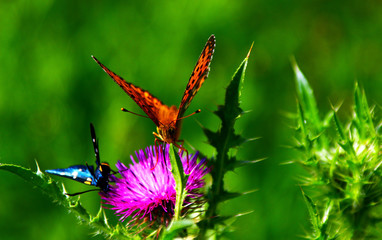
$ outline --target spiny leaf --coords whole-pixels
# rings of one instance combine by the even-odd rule
[[[305,113],[305,115],[309,115],[307,117],[312,123],[316,124],[320,122],[316,101],[314,97],[313,91],[305,77],[294,60],[292,60],[293,70],[294,68],[296,79],[297,94],[298,96],[299,102],[302,106],[302,108]]]
[[[320,149],[326,148],[327,140],[325,135],[321,135],[324,130],[325,122],[320,121],[319,113],[313,91],[308,82],[303,74],[300,70],[294,59],[292,59],[292,65],[295,72],[295,76],[297,92],[300,118],[299,126],[303,128],[304,134],[306,138],[312,139],[312,137],[321,136],[315,140],[315,141]]]
[[[0,170],[4,170],[13,173],[17,175],[41,190],[59,204],[63,206],[80,218],[81,221],[98,230],[102,232],[106,236],[114,236],[118,239],[132,239],[128,236],[119,234],[111,227],[107,223],[107,218],[101,219],[101,215],[105,217],[103,214],[103,210],[101,210],[96,217],[92,217],[86,209],[82,205],[78,198],[74,200],[66,195],[65,194],[66,192],[62,184],[52,179],[48,176],[41,172],[39,169],[35,172],[30,169],[24,168],[24,167],[12,164],[6,164],[0,163]]]
[[[177,221],[180,219],[180,215],[182,208],[183,203],[186,196],[187,192],[185,188],[186,187],[187,177],[184,173],[183,166],[180,158],[173,145],[171,143],[169,152],[170,156],[171,170],[173,176],[175,180],[176,186],[175,185],[176,193],[176,201],[173,221]]]
[[[309,196],[305,194],[305,192],[301,189],[306,205],[307,206],[310,217],[311,222],[314,230],[314,232],[319,233],[321,232],[321,227],[319,214],[316,206],[313,201]]]
[[[60,204],[64,206],[77,213],[81,219],[85,221],[89,221],[90,215],[84,207],[81,204],[78,200],[72,200],[64,194],[64,189],[61,184],[53,180],[38,169],[35,173],[30,169],[25,168],[17,165],[9,164],[0,164],[0,170],[5,170],[13,173],[19,176],[41,190],[45,193],[51,197]]]
[[[340,138],[341,141],[345,142],[349,141],[349,140],[346,135],[342,126],[342,125],[339,120],[335,111],[334,112],[334,120],[338,134],[339,134]]]
[[[230,123],[232,122],[242,114],[243,114],[243,110],[240,108],[239,97],[241,94],[240,82],[241,84],[244,80],[246,67],[247,65],[249,56],[252,49],[252,45],[246,57],[241,64],[234,74],[232,80],[226,90],[225,99],[225,103],[223,106],[219,106],[218,111],[214,112],[222,119],[224,125],[225,122]]]
[[[381,137],[374,125],[374,108],[369,108],[365,93],[356,84],[354,94],[354,103],[351,118],[346,124],[342,124],[337,115],[338,106],[328,113],[322,123],[319,119],[317,114],[313,114],[311,100],[307,97],[301,97],[304,93],[313,97],[312,92],[300,89],[308,85],[305,78],[300,75],[300,84],[297,91],[300,95],[298,103],[298,110],[299,116],[296,129],[298,133],[298,146],[304,153],[301,163],[307,168],[309,175],[304,178],[306,186],[310,187],[316,194],[314,201],[303,192],[304,199],[307,205],[314,231],[307,239],[381,239],[380,234],[373,235],[372,232],[378,227],[372,223],[375,216],[380,217],[379,207],[382,200],[382,195],[380,191],[382,183],[380,167],[381,163]],[[299,70],[296,70],[298,76]]]
[[[9,172],[13,173],[17,175],[41,190],[56,200],[57,202],[66,206],[71,206],[69,205],[73,204],[68,202],[68,197],[63,192],[63,187],[58,182],[54,181],[50,178],[41,172],[39,169],[35,172],[30,169],[24,168],[24,167],[12,164],[6,164],[0,163],[0,170],[5,170]]]
[[[371,110],[370,112],[366,97],[364,93],[359,87],[357,83],[356,83],[355,87],[354,96],[354,107],[355,117],[353,121],[357,128],[360,133],[360,137],[363,139],[371,137],[375,137],[374,125],[372,119]]]
[[[233,146],[237,146],[237,144],[242,138],[234,133],[234,125],[235,121],[238,116],[242,111],[239,106],[240,86],[240,82],[243,82],[248,59],[250,51],[247,56],[240,65],[234,75],[232,80],[227,88],[226,93],[225,105],[220,107],[217,113],[222,121],[222,125],[218,132],[214,134],[209,134],[213,136],[213,139],[210,139],[211,144],[217,149],[217,159],[214,165],[214,167],[211,173],[214,180],[212,188],[215,193],[213,194],[218,195],[223,189],[223,179],[224,173],[228,170],[224,168],[229,160],[228,155],[229,148]]]
[[[318,210],[316,205],[310,197],[301,189],[305,202],[307,206],[311,221],[314,231],[314,235],[310,237],[308,237],[309,239],[326,240],[333,240],[338,238],[338,234],[334,234],[334,236],[330,236],[327,232],[329,216],[333,206],[333,202],[331,201],[327,202],[324,213],[323,217],[321,218]]]
[[[337,116],[336,112],[333,113],[335,114],[333,114],[336,127],[338,133],[340,137],[340,140],[339,145],[347,152],[355,158],[356,158],[356,154],[352,144],[352,140],[349,137],[345,132]]]
[[[235,168],[237,160],[233,157],[229,158],[228,153],[230,148],[237,147],[250,140],[235,133],[234,125],[236,120],[244,113],[240,106],[239,98],[241,93],[240,83],[244,82],[245,73],[252,46],[246,57],[239,66],[235,72],[229,85],[226,90],[225,99],[225,104],[221,106],[218,106],[218,110],[214,112],[222,121],[221,127],[215,132],[205,128],[203,130],[208,139],[209,143],[216,149],[217,153],[216,158],[209,161],[214,165],[211,171],[211,175],[213,179],[211,188],[208,194],[208,203],[209,203],[206,214],[207,220],[199,223],[201,230],[198,238],[202,239],[206,237],[207,229],[214,229],[215,222],[217,214],[217,206],[219,202],[241,195],[232,193],[228,194],[224,189],[223,179],[226,172]]]

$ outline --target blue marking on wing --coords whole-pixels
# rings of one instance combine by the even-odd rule
[[[56,169],[46,170],[47,173],[59,176],[68,178],[83,183],[90,180],[91,181],[91,185],[97,186],[97,181],[94,177],[92,173],[94,173],[94,169],[93,166],[77,165],[73,166],[71,166],[67,168],[63,169]]]

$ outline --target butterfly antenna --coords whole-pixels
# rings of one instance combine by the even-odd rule
[[[121,108],[121,111],[133,114],[141,117],[148,118],[150,117],[143,115],[135,113],[124,108]]]
[[[65,195],[70,196],[74,196],[89,192],[94,191],[99,191],[99,189],[93,189],[85,191],[84,191],[71,194],[69,193],[65,193]]]
[[[98,142],[96,138],[96,135],[94,125],[91,123],[90,122],[91,135],[94,149],[96,160],[97,165],[100,165],[100,160],[99,147]]]
[[[177,119],[176,121],[181,120],[185,118],[187,118],[193,115],[201,112],[201,109],[199,109],[194,112],[188,115]]]

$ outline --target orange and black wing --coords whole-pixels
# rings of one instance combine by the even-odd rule
[[[192,73],[186,88],[182,99],[179,108],[177,119],[181,118],[183,116],[191,101],[202,85],[204,81],[208,76],[210,63],[214,52],[215,44],[215,36],[211,35],[206,44],[202,52]]]
[[[162,102],[147,91],[128,82],[127,82],[121,77],[116,74],[110,70],[100,62],[93,56],[92,57],[110,77],[130,96],[139,106],[156,125],[156,127],[160,125],[159,117],[159,113],[160,109],[168,108],[168,106],[164,105]]]

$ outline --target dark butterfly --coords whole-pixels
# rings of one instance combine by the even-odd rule
[[[105,193],[109,192],[109,177],[112,171],[108,163],[104,162],[100,163],[100,158],[98,142],[96,136],[94,126],[90,123],[92,141],[93,143],[96,160],[96,170],[93,166],[85,165],[77,165],[62,169],[56,169],[46,170],[47,173],[63,177],[69,178],[76,181],[89,185],[95,186]],[[73,196],[91,191],[99,190],[97,189],[90,190],[72,194],[66,194],[70,196]]]

